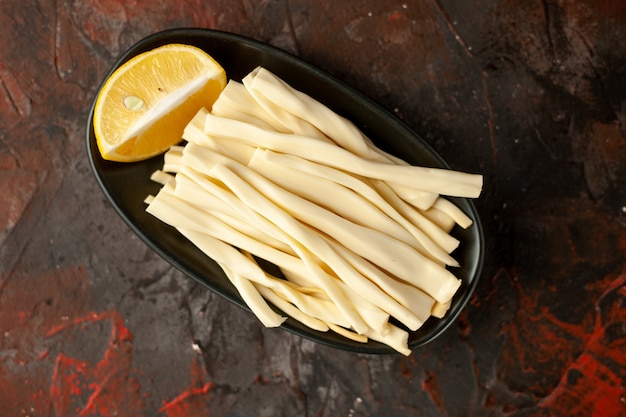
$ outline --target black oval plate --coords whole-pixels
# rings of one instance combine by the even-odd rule
[[[202,48],[222,65],[230,79],[240,80],[257,66],[265,67],[296,88],[310,95],[353,122],[381,148],[415,165],[449,168],[442,158],[424,141],[396,117],[359,92],[325,72],[286,52],[263,43],[230,33],[205,29],[185,28],[159,32],[141,40],[122,55],[105,79],[124,62],[138,54],[168,43],[190,44]],[[97,147],[92,126],[93,106],[89,116],[86,140],[90,163],[101,188],[117,212],[134,232],[153,250],[174,266],[190,277],[243,308],[249,310],[220,268],[174,229],[145,212],[144,197],[158,192],[160,186],[149,179],[152,172],[162,167],[162,156],[135,163],[118,163],[102,160]],[[454,198],[453,201],[473,219],[474,225],[465,231],[457,227],[452,233],[462,242],[454,255],[462,266],[453,271],[463,282],[446,317],[442,319],[431,318],[418,331],[410,333],[409,348],[414,349],[432,340],[444,331],[456,318],[468,301],[478,281],[483,260],[483,235],[476,209],[470,200]],[[393,349],[374,341],[363,344],[346,339],[332,332],[316,332],[289,318],[281,327],[301,336],[332,347],[363,353],[394,353]]]

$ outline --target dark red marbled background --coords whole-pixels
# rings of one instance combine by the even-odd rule
[[[22,1],[10,0],[2,2],[0,65],[0,414],[8,416],[391,416],[626,416],[626,3],[618,0],[468,1],[200,1]],[[163,29],[186,26],[209,27],[246,35],[296,53],[367,93],[415,129],[455,168],[485,174],[485,192],[477,204],[488,236],[485,269],[475,297],[445,335],[409,356],[368,356],[333,350],[278,330],[265,330],[253,317],[200,287],[163,262],[132,234],[107,203],[90,170],[84,146],[84,132],[88,110],[101,79],[120,53],[144,36]]]

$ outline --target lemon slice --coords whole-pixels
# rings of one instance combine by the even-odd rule
[[[96,100],[93,119],[94,131],[99,151],[104,159],[121,162],[130,162],[144,160],[164,152],[171,146],[181,141],[183,130],[196,113],[202,108],[210,109],[226,84],[226,75],[224,70],[212,57],[202,50],[192,46],[180,44],[168,44],[143,53],[134,57],[120,66],[107,80],[100,91]]]

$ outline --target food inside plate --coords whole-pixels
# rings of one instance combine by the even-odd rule
[[[280,326],[288,316],[319,332],[332,331],[358,342],[379,341],[406,355],[411,354],[407,344],[409,332],[418,330],[430,317],[443,318],[462,282],[453,273],[458,264],[453,253],[460,243],[450,232],[456,227],[472,227],[472,220],[446,197],[476,198],[481,194],[483,176],[456,171],[414,166],[377,148],[355,125],[304,93],[296,90],[266,68],[258,67],[240,81],[229,80],[215,101],[192,114],[182,133],[183,143],[168,148],[164,155],[164,165],[151,178],[162,185],[159,192],[146,198],[147,212],[170,225],[220,265],[247,305],[266,327]],[[261,259],[278,267],[274,274],[261,267]]]

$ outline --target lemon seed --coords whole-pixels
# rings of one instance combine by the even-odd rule
[[[130,95],[131,96],[127,96],[123,99],[123,103],[126,108],[132,111],[136,111],[140,110],[143,106],[144,105],[144,101],[140,98],[139,97]]]

